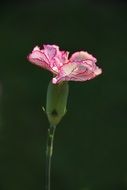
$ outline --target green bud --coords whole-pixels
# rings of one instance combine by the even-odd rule
[[[55,125],[56,126],[60,121],[65,114],[66,113],[67,97],[68,99],[69,86],[67,82],[63,82],[58,84],[52,84],[52,82],[50,82],[48,87],[47,94],[46,111],[48,119],[51,125]]]

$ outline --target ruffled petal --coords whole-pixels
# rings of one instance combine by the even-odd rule
[[[40,50],[43,51],[45,53],[49,60],[50,61],[54,60],[53,59],[56,55],[58,50],[58,46],[52,45],[43,45],[44,49]]]
[[[68,61],[68,55],[69,53],[65,51],[60,51],[58,46],[54,45],[44,45],[43,48],[44,46],[44,51],[48,58],[50,62],[50,66],[52,67],[56,67],[58,70],[59,73],[59,68]]]
[[[68,52],[62,51],[60,51],[58,46],[54,45],[43,45],[43,49],[38,47],[37,45],[33,50],[32,53],[28,55],[28,60],[32,63],[41,67],[50,71],[55,74],[59,72],[60,67],[68,61]]]
[[[49,61],[45,54],[43,54],[45,53],[41,51],[37,45],[33,50],[32,53],[29,54],[28,57],[27,57],[30,62],[43,68],[46,69],[50,70],[51,69],[49,65],[50,65],[49,62]]]
[[[83,51],[78,51],[80,52],[76,52],[73,54],[72,55],[70,58],[70,61],[73,62],[78,62],[88,60],[90,60],[96,63],[97,59],[87,52]]]
[[[55,78],[54,77],[52,81],[55,85],[55,83],[58,83],[62,81],[86,81],[91,79],[102,73],[102,70],[98,67],[97,67],[95,63],[98,60],[91,55],[86,52],[76,52],[71,56],[70,61],[66,64],[62,66],[58,74]]]

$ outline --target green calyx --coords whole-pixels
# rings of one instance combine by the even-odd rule
[[[46,109],[46,113],[49,121],[51,125],[55,126],[60,122],[62,118],[65,114],[66,113],[67,97],[68,99],[69,86],[67,82],[63,82],[58,84],[54,84],[51,82],[49,82],[49,84],[47,92],[47,96]]]

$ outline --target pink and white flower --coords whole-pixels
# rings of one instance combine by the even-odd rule
[[[86,81],[92,79],[98,75],[99,75],[103,72],[102,71],[96,64],[97,61],[95,57],[94,57],[90,54],[88,52],[84,51],[75,52],[70,58],[68,58],[69,52],[65,51],[60,51],[58,46],[54,45],[43,45],[43,49],[42,49],[37,46],[33,49],[32,54],[31,52],[28,56],[28,60],[32,63],[34,64],[50,71],[54,74],[54,78],[52,79],[52,83],[56,84],[61,82],[64,81]]]

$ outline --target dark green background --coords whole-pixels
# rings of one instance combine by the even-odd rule
[[[40,190],[44,189],[45,160],[45,151],[48,122],[46,116],[40,107],[45,106],[46,94],[48,83],[52,76],[49,72],[41,69],[29,63],[26,58],[35,45],[47,44],[55,44],[59,45],[61,49],[70,51],[72,53],[79,50],[86,50],[96,56],[98,60],[98,64],[103,70],[103,74],[95,79],[84,83],[76,82],[71,82],[70,85],[67,114],[58,127],[56,132],[54,148],[54,153],[52,165],[52,181],[51,190],[123,190],[127,189],[127,6],[126,2],[118,1],[107,2],[97,1],[83,1],[79,0],[53,1],[41,1],[5,2],[1,3],[0,12],[0,95],[0,190]]]

